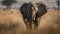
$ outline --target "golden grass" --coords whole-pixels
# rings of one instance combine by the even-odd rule
[[[11,10],[1,10],[0,13],[0,26],[2,24],[6,26],[6,24],[9,28],[10,24],[13,24],[18,23],[19,26],[15,29],[16,28],[9,30],[9,29],[5,31],[3,28],[2,32],[0,28],[0,34],[12,34],[17,32],[21,33],[19,32],[22,31],[26,30],[26,27],[23,21],[22,16],[19,11],[20,10],[13,9]]]
[[[60,34],[60,12],[53,10],[48,10],[48,12],[43,16],[42,16],[39,27],[37,28],[39,29],[34,29],[30,30],[32,29],[27,29],[23,21],[23,19],[21,13],[20,14],[19,10],[15,9],[9,10],[5,10],[5,11],[1,9],[0,10],[0,24],[7,24],[8,27],[8,24],[12,23],[12,24],[14,23],[18,23],[19,24],[19,28],[18,26],[15,30],[15,28],[10,30],[3,30],[1,31],[0,29],[0,34]]]
[[[39,29],[41,32],[41,34],[60,34],[60,21],[59,23],[60,19],[59,15],[60,17],[60,12],[53,10],[48,10],[48,12],[43,16],[42,16],[40,24]]]

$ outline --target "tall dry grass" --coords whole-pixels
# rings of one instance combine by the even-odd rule
[[[25,31],[26,29],[26,27],[23,21],[22,15],[20,14],[19,10],[14,9],[10,10],[2,10],[1,8],[0,13],[0,34],[17,34],[17,31],[19,33]]]
[[[60,12],[52,10],[48,10],[48,12],[44,15],[42,16],[38,29],[27,29],[23,21],[23,19],[21,13],[20,14],[19,10],[15,9],[9,10],[4,10],[0,9],[0,24],[5,24],[6,27],[6,23],[9,28],[10,22],[13,26],[14,23],[18,23],[18,26],[15,28],[8,29],[4,30],[0,30],[0,34],[60,34]]]
[[[60,17],[60,12],[53,10],[48,10],[48,12],[43,16],[42,17],[41,22],[39,28],[41,34],[60,34],[60,23],[59,20],[60,22],[60,18],[59,15]]]

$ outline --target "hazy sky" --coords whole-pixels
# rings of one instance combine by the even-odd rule
[[[58,6],[56,4],[56,0],[47,0],[49,1],[45,0],[16,0],[18,3],[13,4],[13,6],[20,6],[25,2],[42,2],[50,6]],[[3,0],[0,0],[1,1]],[[0,3],[0,5],[1,5],[1,4]]]
[[[45,0],[16,0],[18,1],[18,5],[21,4],[21,5],[25,2],[42,2],[50,6],[56,6],[56,0],[47,0],[49,1]]]

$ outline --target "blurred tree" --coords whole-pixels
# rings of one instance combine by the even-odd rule
[[[7,9],[10,9],[10,7],[13,3],[17,3],[17,1],[15,0],[3,0],[1,3],[4,7],[5,5]]]
[[[60,1],[58,0],[56,1],[58,6],[58,11],[59,9]]]
[[[48,1],[49,0],[47,0],[47,1]]]

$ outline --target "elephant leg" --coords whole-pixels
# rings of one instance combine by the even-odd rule
[[[29,28],[32,29],[32,21],[30,19],[29,24]]]
[[[37,17],[34,21],[34,28],[38,26],[38,24]]]

